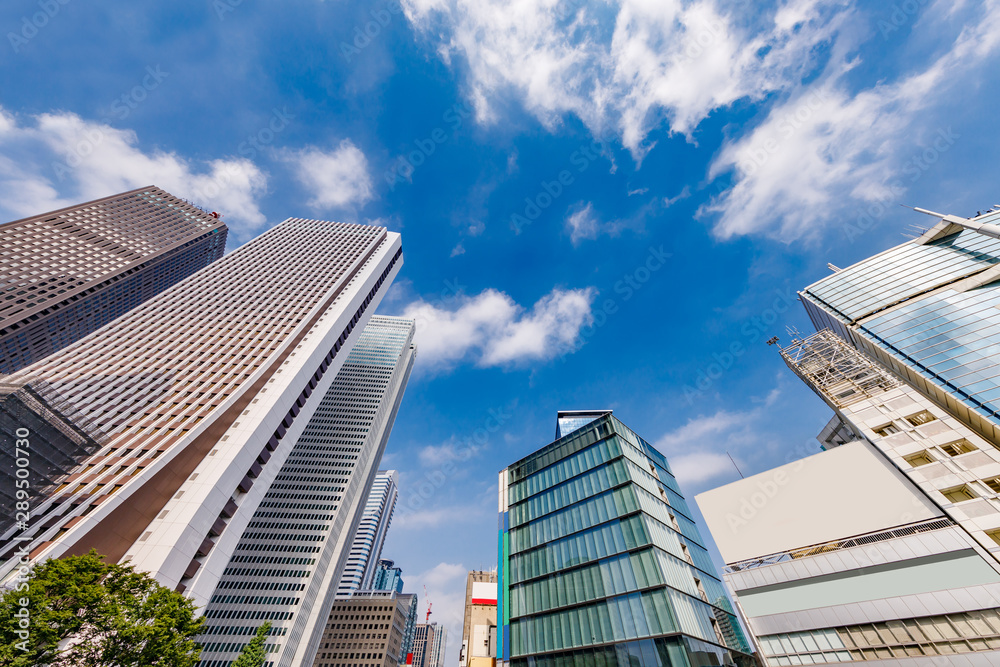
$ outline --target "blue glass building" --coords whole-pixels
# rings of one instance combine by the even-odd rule
[[[377,562],[374,574],[372,586],[372,590],[394,591],[402,593],[404,583],[401,574],[401,568],[395,566],[394,561],[386,559],[382,559]]]
[[[700,667],[704,665],[748,666],[756,664],[688,507],[664,456],[607,411],[559,412],[555,441],[500,472],[498,660],[513,667]]]
[[[898,374],[902,378],[985,437],[1000,443],[1000,240],[993,235],[1000,231],[1000,210],[969,219],[943,216],[940,222],[917,239],[895,247],[835,273],[807,287],[799,294],[817,330],[827,327]]]

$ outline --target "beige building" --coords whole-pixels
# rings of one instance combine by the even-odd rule
[[[494,667],[496,656],[497,617],[497,571],[472,571],[468,572],[462,645],[459,660],[460,667]]]
[[[1000,450],[956,418],[826,329],[781,349],[787,364],[837,412],[820,436],[826,451],[697,496],[697,500],[726,565],[724,576],[768,666],[869,662],[890,665],[983,667],[1000,663],[1000,576],[997,490],[992,486],[1000,476]]]
[[[335,600],[313,667],[395,667],[406,659],[402,652],[406,623],[412,601],[410,596],[400,594],[394,591],[354,591],[348,597]]]

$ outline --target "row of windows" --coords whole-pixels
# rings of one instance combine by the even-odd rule
[[[619,440],[615,438],[608,438],[561,460],[557,463],[508,486],[509,504],[513,505],[547,489],[599,466],[623,454]],[[593,431],[584,431],[578,438],[588,434],[593,434]]]
[[[760,637],[761,649],[773,664],[781,665],[813,664],[817,662],[845,662],[942,655],[1000,650],[1000,608],[948,615],[934,616],[765,636]]]
[[[578,648],[591,645],[623,641],[678,632],[695,630],[702,639],[720,641],[720,637],[713,629],[714,620],[709,607],[668,589],[659,589],[606,599],[594,604],[564,610],[545,615],[512,620],[510,624],[511,658],[535,653]],[[705,620],[704,627],[682,628],[677,613],[683,604],[687,612],[701,615]]]
[[[558,539],[633,512],[639,509],[634,490],[629,487],[619,487],[532,522],[509,530],[510,553],[515,554]]]
[[[652,548],[607,559],[584,567],[555,574],[549,577],[509,587],[510,618],[543,612],[558,608],[592,601],[605,597],[632,592],[659,585],[668,585],[691,596],[698,597],[732,613],[721,581],[693,570],[689,564],[657,548]]]
[[[608,465],[604,465],[531,497],[528,500],[509,506],[509,524],[512,530],[515,527],[556,511],[629,481],[624,462],[620,459],[611,461]]]

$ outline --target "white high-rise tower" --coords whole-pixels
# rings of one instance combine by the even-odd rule
[[[208,625],[199,640],[203,645],[202,666],[230,665],[264,620],[272,621],[269,660],[275,667],[311,665],[321,641],[340,580],[365,509],[373,485],[381,489],[389,515],[395,498],[396,472],[375,476],[415,358],[414,321],[393,317],[373,316],[302,434],[295,441],[288,456],[239,541],[207,608]]]

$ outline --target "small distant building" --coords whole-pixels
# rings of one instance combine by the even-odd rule
[[[401,568],[395,566],[394,560],[383,559],[378,561],[375,570],[372,585],[372,589],[377,590],[394,590],[401,593],[403,589],[403,580],[401,574]]]
[[[406,659],[406,633],[407,619],[416,613],[416,596],[400,594],[394,591],[354,591],[349,596],[335,600],[312,667],[396,667]]]
[[[416,624],[413,649],[412,667],[443,667],[447,638],[447,629],[435,622]]]
[[[459,667],[494,667],[496,657],[497,617],[497,571],[472,571],[468,572],[462,645],[459,658]]]

